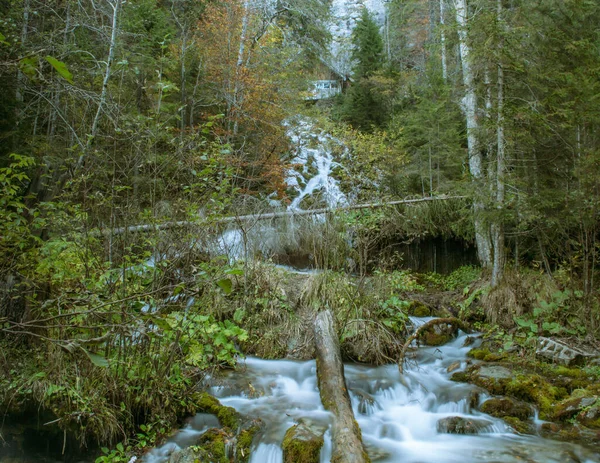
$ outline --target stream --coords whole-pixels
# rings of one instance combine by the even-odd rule
[[[464,347],[466,335],[462,333],[455,340],[441,347],[421,347],[400,376],[396,365],[373,367],[346,363],[345,375],[357,421],[362,431],[364,442],[372,461],[414,463],[522,462],[555,463],[600,462],[600,455],[578,445],[516,434],[501,420],[471,409],[470,403],[476,388],[470,385],[450,381],[447,367],[460,361],[460,368],[466,367],[466,354],[474,346]],[[330,415],[322,406],[317,385],[315,361],[263,360],[251,357],[240,361],[240,367],[225,378],[222,386],[214,386],[209,390],[225,405],[233,407],[241,413],[264,421],[265,427],[254,442],[251,463],[282,463],[283,454],[280,446],[287,429],[301,420],[326,429],[330,424]],[[169,455],[180,448],[191,445],[202,432],[216,425],[216,418],[200,413],[188,422],[184,428],[161,447],[154,449],[142,459],[147,463],[160,463],[169,461]],[[478,433],[471,436],[438,432],[438,421],[449,417],[467,418],[479,427]],[[330,462],[331,440],[327,430],[320,462]],[[482,403],[488,396],[481,391],[477,402]],[[415,325],[428,320],[412,318]]]

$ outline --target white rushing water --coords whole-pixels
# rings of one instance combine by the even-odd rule
[[[419,348],[415,364],[408,364],[404,374],[400,375],[396,365],[376,367],[345,365],[345,373],[356,419],[361,428],[364,442],[373,461],[413,463],[461,463],[498,462],[561,463],[580,462],[591,463],[600,461],[600,455],[577,445],[516,434],[501,420],[482,413],[470,407],[473,386],[450,381],[447,367],[455,362],[460,362],[463,369],[466,365],[466,354],[471,347],[463,347],[466,336],[462,335],[447,345],[436,348]],[[228,376],[221,386],[212,387],[211,392],[224,403],[253,418],[260,417],[266,425],[255,441],[251,458],[252,463],[282,463],[281,443],[287,429],[300,420],[308,421],[325,429],[330,425],[330,414],[322,407],[317,386],[315,361],[304,362],[285,360],[272,361],[250,358],[242,362],[239,369]],[[191,432],[206,429],[206,415],[202,414],[198,425],[188,424],[181,439],[177,436],[145,458],[146,463],[160,463],[168,460],[164,454],[188,444]],[[479,435],[463,435],[440,433],[437,428],[439,419],[456,416],[462,417],[482,423]],[[320,462],[328,462],[331,454],[331,440],[327,430]]]
[[[348,150],[341,141],[316,127],[314,121],[308,118],[298,117],[285,123],[287,134],[292,144],[294,151],[294,156],[290,163],[295,166],[289,170],[286,180],[286,184],[298,193],[289,206],[287,210],[299,210],[302,202],[306,197],[314,196],[316,192],[320,192],[325,205],[330,208],[348,205],[348,201],[345,194],[340,190],[339,181],[332,176],[333,170],[342,168],[340,164],[334,160],[336,151],[340,152],[339,158],[348,157]]]

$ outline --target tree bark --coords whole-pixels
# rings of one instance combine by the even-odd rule
[[[447,54],[446,49],[445,24],[444,9],[445,11],[444,4],[445,0],[439,0],[440,17],[441,35],[441,50],[442,70],[442,74],[444,83],[447,83],[448,76],[447,71]]]
[[[454,0],[456,19],[458,26],[459,47],[461,59],[464,89],[465,94],[461,102],[462,109],[465,115],[467,126],[467,133],[469,168],[475,187],[473,203],[475,234],[479,261],[484,268],[492,268],[492,244],[489,230],[481,216],[485,210],[485,206],[482,196],[487,190],[485,186],[485,176],[482,170],[482,157],[479,131],[480,127],[477,118],[477,98],[474,81],[474,76],[471,66],[471,52],[467,40],[467,5],[466,0]]]
[[[76,166],[76,170],[81,168],[88,154],[92,144],[97,134],[99,122],[106,103],[108,88],[108,84],[111,74],[115,51],[118,29],[118,16],[122,0],[115,0],[114,5],[111,5],[113,9],[111,38],[101,93],[96,113],[92,123],[91,131],[88,137],[84,150],[79,158]]]
[[[494,255],[492,274],[492,287],[496,286],[502,278],[505,264],[505,254],[504,250],[505,240],[503,221],[501,214],[504,206],[505,190],[505,149],[504,126],[504,74],[500,53],[498,57],[497,74],[497,140],[496,193],[496,208],[499,215],[494,221],[492,228],[492,232]],[[502,18],[502,0],[497,0],[497,19],[500,24]],[[498,45],[499,51],[501,51],[503,46],[501,37]]]
[[[315,320],[314,327],[318,384],[322,402],[325,408],[333,414],[332,433],[332,463],[366,463],[370,460],[363,446],[361,432],[353,413],[349,396],[344,377],[344,371],[337,334],[334,325],[334,321],[330,311],[326,310],[318,314]]]
[[[221,224],[233,223],[237,222],[265,220],[289,217],[332,213],[339,211],[377,208],[386,206],[424,202],[430,201],[456,199],[465,199],[465,196],[441,196],[437,197],[430,197],[374,203],[369,203],[347,206],[336,208],[323,208],[307,210],[293,211],[285,211],[264,213],[225,217],[216,220],[212,223]],[[169,229],[189,227],[196,225],[200,225],[202,221],[179,221],[175,222],[168,222],[160,224],[148,224],[117,228],[112,231],[113,235],[128,233],[146,232]]]

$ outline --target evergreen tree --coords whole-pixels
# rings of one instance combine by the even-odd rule
[[[352,57],[356,64],[354,70],[354,82],[344,98],[340,111],[341,118],[350,123],[355,127],[366,131],[373,126],[379,126],[385,121],[384,100],[383,96],[379,94],[376,83],[370,79],[381,69],[383,64],[383,42],[377,25],[366,8],[364,8],[359,21],[353,31],[352,40],[354,48]]]
[[[379,32],[379,28],[366,8],[364,8],[359,21],[353,31],[352,38],[352,43],[354,47],[352,57],[357,63],[354,69],[354,76],[356,80],[371,76],[382,67],[383,59],[383,42]]]

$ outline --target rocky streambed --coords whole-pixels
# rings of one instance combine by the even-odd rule
[[[477,347],[480,341],[461,333],[443,346],[418,348],[400,375],[396,364],[375,367],[353,364],[345,365],[346,380],[356,420],[362,431],[362,438],[371,461],[421,463],[428,462],[600,462],[592,415],[588,427],[565,422],[582,413],[589,415],[598,401],[591,403],[596,386],[585,383],[585,379],[562,374],[564,386],[551,383],[545,376],[510,368],[484,348]],[[331,457],[331,415],[323,408],[317,386],[315,361],[263,360],[251,357],[240,361],[240,368],[213,382],[209,391],[220,402],[210,400],[204,409],[214,415],[199,414],[164,445],[149,452],[142,460],[149,463],[200,461],[228,461],[273,462],[310,461],[329,462]],[[231,413],[242,419],[226,424]],[[220,427],[215,427],[214,414],[219,416]],[[487,357],[490,363],[478,358]]]

